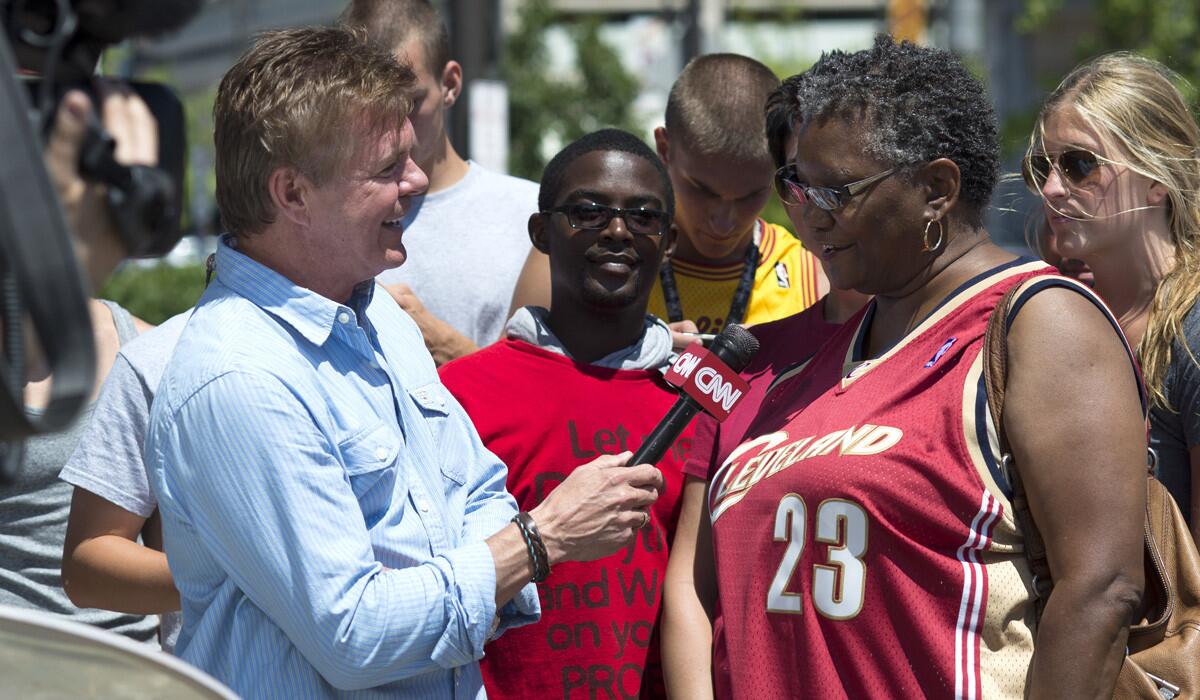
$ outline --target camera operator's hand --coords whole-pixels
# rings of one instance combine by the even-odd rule
[[[79,155],[93,111],[91,101],[84,93],[72,90],[66,93],[58,108],[45,152],[47,168],[61,200],[72,232],[78,259],[94,289],[99,288],[127,254],[106,204],[104,186],[84,180],[78,172]],[[125,165],[154,165],[158,161],[157,125],[146,104],[126,87],[108,84],[101,86],[101,122],[116,142],[115,159]]]
[[[626,452],[619,455],[604,455],[577,468],[561,483],[531,513],[543,539],[552,565],[564,561],[589,561],[607,556],[626,546],[637,530],[649,522],[648,509],[661,493],[664,482],[661,472],[652,465],[625,466],[632,453]]]

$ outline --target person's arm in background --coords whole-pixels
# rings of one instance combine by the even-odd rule
[[[1093,698],[1110,696],[1123,661],[1131,618],[1141,598],[1144,584],[1142,540],[1145,505],[1145,433],[1133,368],[1116,331],[1092,303],[1074,291],[1052,287],[1033,296],[1016,316],[1009,333],[1008,381],[1003,421],[1034,520],[1044,540],[1054,585],[1037,628],[1036,648],[1027,691],[1030,698]]]
[[[137,542],[139,535],[146,541],[162,540],[159,523],[130,512],[83,488],[76,488],[72,499],[70,521],[64,546],[63,587],[75,606],[98,608],[132,614],[161,614],[180,610],[180,601],[164,553]]]
[[[669,697],[704,700],[713,698],[712,669],[712,622],[716,593],[710,529],[705,504],[707,486],[705,481],[689,475],[685,479],[681,500],[681,509],[666,571],[663,604],[661,641],[664,676]]]
[[[44,154],[48,172],[63,205],[80,265],[90,281],[93,289],[99,289],[127,253],[108,210],[104,186],[84,180],[78,171],[78,162],[88,120],[94,109],[90,99],[80,91],[72,90],[65,94],[58,108]],[[117,145],[114,156],[118,163],[155,165],[158,157],[157,124],[145,103],[127,88],[107,86],[103,93],[100,115],[104,127],[114,138]]]
[[[92,607],[134,614],[164,613],[179,610],[180,604],[161,546],[161,533],[157,518],[150,520],[157,506],[150,489],[142,453],[153,393],[123,354],[118,354],[100,393],[90,421],[77,448],[64,467],[61,478],[75,486],[64,546],[62,569],[63,586],[70,599],[79,607]],[[136,540],[141,534],[145,545]]]
[[[426,346],[438,366],[476,351],[480,348],[470,339],[460,333],[448,324],[428,310],[420,299],[406,283],[397,283],[383,286],[401,308],[415,321],[421,332]]]
[[[537,306],[549,309],[551,304],[551,284],[549,264],[549,257],[535,248],[532,248],[520,273],[513,295],[508,315],[509,319],[519,309],[525,306]]]

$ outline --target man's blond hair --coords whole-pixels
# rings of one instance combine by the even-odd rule
[[[416,81],[413,71],[386,51],[371,47],[362,32],[341,28],[302,28],[263,33],[221,80],[213,110],[217,202],[224,226],[236,236],[256,234],[274,221],[276,213],[268,191],[268,178],[278,167],[293,167],[319,186],[336,174],[354,144],[354,136],[402,126],[412,107],[410,93]]]
[[[770,162],[766,136],[764,110],[769,96],[780,84],[778,77],[763,64],[749,57],[727,52],[697,57],[687,64],[676,80],[669,94],[665,118],[666,131],[670,140],[699,155],[724,157],[743,162]]]
[[[424,48],[427,69],[438,77],[449,61],[449,35],[445,24],[430,0],[352,0],[338,20],[344,26],[364,29],[369,40],[384,49],[395,52],[401,49],[413,38],[419,39]],[[415,57],[409,55],[409,60],[415,62]]]

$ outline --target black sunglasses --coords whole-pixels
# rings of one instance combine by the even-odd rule
[[[860,180],[836,187],[820,187],[807,185],[798,180],[793,165],[789,164],[778,169],[775,174],[774,182],[777,193],[785,204],[793,206],[809,203],[825,211],[836,211],[845,206],[849,199],[862,193],[873,184],[896,172],[899,168],[892,168]]]
[[[1052,168],[1058,170],[1061,175],[1073,185],[1081,185],[1103,162],[1102,157],[1084,149],[1075,149],[1062,152],[1053,156],[1045,153],[1028,153],[1023,162],[1022,174],[1027,187],[1035,194],[1040,194],[1050,174]]]
[[[642,207],[636,208],[617,208],[591,203],[580,203],[559,206],[539,213],[546,215],[557,213],[565,214],[569,225],[574,229],[591,230],[602,230],[608,227],[613,218],[621,218],[629,232],[638,235],[658,236],[664,234],[669,229],[671,222],[669,214],[664,211]]]

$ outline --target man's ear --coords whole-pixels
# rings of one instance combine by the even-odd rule
[[[269,196],[276,211],[279,215],[301,226],[308,226],[311,220],[311,196],[315,186],[306,176],[292,166],[279,166],[269,174],[267,184]]]
[[[921,176],[924,181],[926,196],[926,217],[931,220],[941,220],[957,204],[961,183],[961,172],[957,164],[953,160],[946,158],[939,158],[932,161],[925,166]]]
[[[447,108],[453,107],[461,93],[463,86],[463,73],[461,65],[457,61],[449,60],[442,71],[441,80],[443,107]]]
[[[535,213],[530,216],[527,226],[530,238],[532,244],[535,249],[544,254],[549,255],[549,249],[548,232],[546,229],[546,217],[539,213]]]
[[[659,261],[671,258],[675,250],[678,237],[678,229],[676,224],[672,223],[667,232],[664,234],[662,244],[660,247],[662,250],[662,256]]]
[[[669,163],[669,146],[667,138],[667,133],[665,127],[660,126],[654,129],[654,137],[657,153],[664,164]]]

